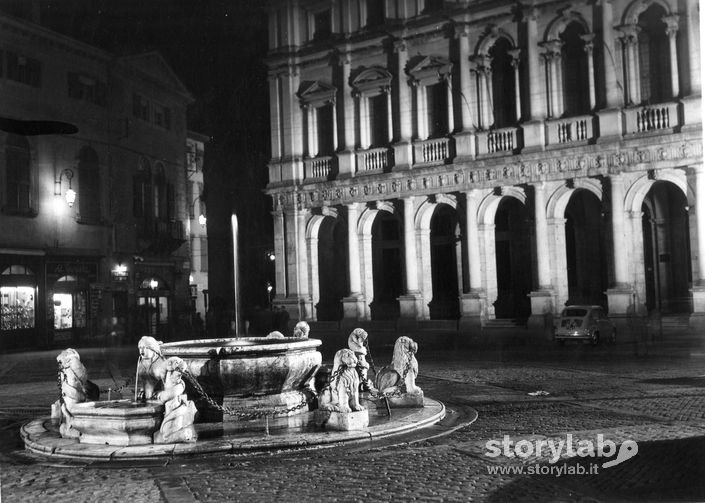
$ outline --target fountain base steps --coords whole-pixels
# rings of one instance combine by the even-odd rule
[[[442,420],[446,414],[445,406],[441,402],[425,397],[422,408],[391,408],[391,416],[387,416],[385,411],[378,411],[374,402],[368,401],[363,402],[369,411],[369,426],[346,431],[329,430],[316,425],[315,411],[291,416],[279,416],[229,422],[203,423],[194,425],[200,440],[190,443],[152,444],[122,446],[84,443],[76,439],[61,438],[58,427],[49,417],[35,419],[22,426],[20,433],[27,450],[39,456],[55,459],[64,459],[106,461],[138,460],[223,453],[240,454],[290,449],[313,448],[337,445],[346,442],[375,441],[428,428],[429,436],[436,433],[432,426]]]

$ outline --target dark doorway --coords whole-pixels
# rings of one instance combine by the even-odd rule
[[[317,320],[322,321],[336,321],[343,318],[343,308],[341,299],[349,293],[348,270],[348,250],[347,225],[339,218],[326,217],[321,224],[319,231],[318,250],[319,285],[320,300],[317,306]]]
[[[607,271],[604,246],[604,227],[601,212],[601,204],[597,196],[586,190],[579,189],[573,193],[567,206],[565,213],[566,222],[565,226],[567,270],[569,293],[568,304],[586,304],[607,306],[607,300],[604,293],[607,288]]]
[[[692,280],[688,211],[686,197],[678,188],[667,182],[656,182],[647,194],[642,205],[642,224],[644,248],[644,258],[646,293],[646,304],[649,311],[658,311],[665,314],[691,312],[689,285]]]
[[[531,226],[528,218],[526,206],[517,199],[510,197],[504,197],[499,204],[495,219],[495,237],[498,297],[494,305],[496,318],[525,320],[531,313],[531,307],[528,295],[531,290],[531,273],[532,269],[531,252]]]
[[[399,317],[399,303],[397,299],[403,292],[403,244],[401,238],[401,224],[398,216],[385,211],[379,211],[372,227],[372,252],[374,298],[370,306],[372,320],[395,319]]]
[[[457,319],[459,315],[458,266],[458,254],[456,248],[459,241],[455,238],[459,235],[458,220],[456,211],[448,205],[440,204],[436,208],[432,217],[430,228],[432,289],[433,295],[432,300],[429,304],[430,319]]]

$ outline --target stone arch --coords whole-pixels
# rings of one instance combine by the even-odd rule
[[[497,209],[503,197],[509,197],[517,199],[523,204],[525,204],[527,199],[526,194],[523,188],[514,186],[501,187],[499,194],[495,193],[487,194],[480,203],[478,210],[478,224],[491,225],[494,223]]]
[[[668,3],[662,0],[635,0],[625,9],[623,19],[623,24],[628,25],[634,25],[638,24],[639,16],[644,12],[652,5],[657,5],[663,8],[668,15],[672,15],[673,10]]]
[[[496,43],[498,39],[503,38],[507,39],[512,48],[516,48],[517,46],[513,37],[506,31],[496,26],[491,26],[486,30],[486,34],[480,39],[476,49],[476,55],[487,56],[492,46]]]
[[[547,203],[547,218],[564,218],[566,208],[574,191],[578,189],[583,189],[593,193],[601,202],[603,193],[601,184],[598,180],[591,178],[572,179],[572,186],[563,185],[556,189],[550,196]]]
[[[458,205],[457,198],[451,194],[439,194],[435,196],[433,201],[429,197],[421,203],[417,209],[414,220],[416,230],[430,229],[430,222],[437,205],[441,204],[445,204],[456,210]]]
[[[551,22],[546,30],[544,41],[558,40],[560,38],[560,34],[564,31],[569,24],[576,22],[584,29],[585,33],[590,33],[591,30],[586,20],[577,12],[568,12],[561,16],[556,18]]]
[[[360,235],[370,235],[372,231],[372,227],[377,216],[380,211],[385,211],[394,215],[395,209],[394,204],[390,201],[378,201],[374,208],[368,207],[361,213],[357,223],[357,233]],[[349,225],[353,225],[355,223],[349,223]]]
[[[625,196],[625,210],[635,212],[641,212],[641,207],[646,195],[656,181],[666,181],[670,182],[679,188],[683,193],[690,204],[694,203],[695,196],[688,184],[685,171],[678,169],[666,169],[656,171],[653,178],[647,175],[641,176],[632,183],[627,190]]]

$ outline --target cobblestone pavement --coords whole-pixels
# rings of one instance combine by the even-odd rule
[[[25,419],[45,414],[56,395],[54,352],[0,355],[0,493],[5,501],[144,502],[243,501],[537,501],[584,502],[607,501],[705,501],[705,355],[682,353],[671,355],[654,351],[647,356],[636,356],[629,350],[567,346],[559,349],[508,348],[504,349],[418,353],[421,374],[418,382],[428,396],[443,401],[450,410],[461,412],[472,406],[479,414],[473,424],[427,440],[415,435],[380,444],[358,444],[322,449],[266,453],[262,455],[235,455],[106,465],[45,461],[25,454],[16,431]],[[627,439],[638,442],[638,455],[616,466],[604,469],[600,457],[564,456],[555,463],[549,450],[525,457],[488,457],[487,441],[502,442],[506,434],[513,442],[566,441],[569,433],[575,446],[597,441],[598,435],[618,446]],[[134,372],[136,349],[116,348],[109,350],[80,350],[92,379],[104,390],[122,387]],[[387,362],[388,354],[375,355],[376,363]]]

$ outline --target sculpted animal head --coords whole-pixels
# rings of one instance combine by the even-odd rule
[[[150,336],[143,336],[138,343],[138,347],[140,355],[143,359],[152,360],[162,356],[161,349],[161,342]]]
[[[334,359],[333,372],[338,371],[341,366],[349,368],[355,368],[358,362],[356,355],[352,350],[348,349],[340,349],[335,355]]]
[[[348,340],[348,345],[350,349],[356,353],[367,355],[367,351],[366,344],[368,337],[368,333],[364,329],[360,328],[356,328],[350,333]]]
[[[404,375],[403,370],[408,366],[418,349],[417,343],[407,336],[402,336],[397,339],[394,348],[392,362],[392,366],[400,375]]]
[[[299,321],[295,326],[293,332],[293,337],[306,338],[309,336],[310,328],[309,324],[305,321]]]
[[[67,348],[60,353],[56,358],[57,361],[62,368],[73,368],[79,365],[83,366],[80,360],[80,356],[78,352],[71,348]]]

